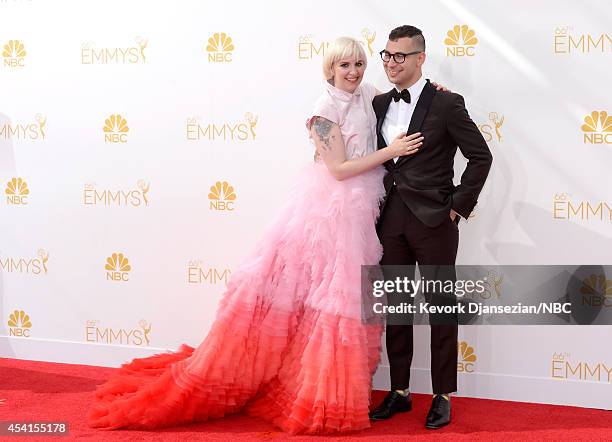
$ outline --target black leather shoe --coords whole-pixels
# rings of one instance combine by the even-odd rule
[[[404,396],[395,391],[390,391],[381,404],[369,413],[369,418],[372,420],[383,420],[391,418],[396,412],[407,412],[412,410],[412,400],[410,394],[408,396]]]
[[[443,427],[449,424],[451,419],[450,420],[451,409],[450,400],[445,399],[442,395],[436,395],[433,399],[429,412],[426,419],[426,428],[431,429],[438,429]]]

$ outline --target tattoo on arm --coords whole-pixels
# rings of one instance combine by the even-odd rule
[[[332,149],[330,143],[335,137],[330,133],[334,123],[324,118],[317,116],[313,124],[313,127],[316,133],[323,144],[324,151]]]

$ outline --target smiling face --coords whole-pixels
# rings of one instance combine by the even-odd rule
[[[409,87],[417,81],[422,75],[421,68],[425,60],[425,52],[420,52],[417,54],[406,56],[404,63],[398,63],[392,58],[387,62],[383,62],[385,71],[390,82],[396,85],[399,90],[404,89]],[[398,53],[406,54],[420,50],[414,38],[404,37],[395,41],[389,40],[385,48],[386,51],[393,54]]]
[[[365,61],[359,57],[347,56],[349,57],[342,58],[333,63],[332,69],[333,73],[333,83],[335,87],[352,94],[362,81],[366,65]]]

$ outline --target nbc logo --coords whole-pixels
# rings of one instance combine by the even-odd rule
[[[29,315],[28,315],[22,310],[16,310],[9,315],[8,325],[9,327],[9,336],[28,337],[30,336],[30,329],[32,326]]]
[[[474,372],[474,364],[477,359],[476,355],[474,352],[474,348],[468,345],[467,341],[459,341],[458,346],[459,360],[457,364],[457,368],[458,372],[465,372],[470,373]]]
[[[607,279],[604,274],[597,275],[593,274],[589,278],[585,278],[582,282],[582,285],[579,292],[582,294],[582,305],[601,307],[601,306],[608,307],[612,307],[612,280]]]
[[[447,37],[444,41],[445,45],[447,46],[446,51],[447,56],[475,56],[475,50],[474,46],[479,42],[475,35],[475,32],[466,25],[455,25],[452,29],[447,32]]]
[[[123,143],[127,142],[127,134],[129,130],[126,119],[119,114],[115,114],[110,116],[105,121],[103,129],[104,134],[105,138],[105,142],[116,143]]]
[[[224,33],[216,33],[208,39],[208,43],[206,49],[208,53],[208,61],[211,62],[223,63],[232,61],[232,53],[234,50],[234,46],[231,37]]]
[[[117,281],[129,281],[129,273],[131,270],[131,266],[127,257],[122,253],[114,253],[106,259],[105,270],[107,270],[106,275],[106,280]]]
[[[584,124],[580,127],[584,133],[583,136],[583,140],[585,144],[612,144],[612,116],[610,116],[604,111],[593,111],[591,114],[584,117]]]
[[[28,188],[27,184],[21,177],[17,178],[13,177],[8,183],[4,193],[7,195],[7,204],[16,205],[27,205],[27,198],[30,192]]]
[[[207,197],[210,201],[209,210],[226,211],[234,211],[234,203],[236,199],[236,194],[233,187],[227,181],[217,181],[214,185],[210,187],[210,192]]]
[[[4,66],[13,68],[14,67],[24,67],[24,60],[27,53],[25,50],[24,45],[20,40],[9,40],[8,43],[3,46],[2,54],[4,58]]]

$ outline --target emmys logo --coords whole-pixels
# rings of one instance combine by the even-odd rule
[[[5,191],[6,196],[7,200],[7,204],[12,205],[27,205],[28,203],[27,199],[30,192],[28,188],[27,184],[21,177],[17,178],[13,177],[7,184]]]
[[[146,63],[146,59],[145,50],[148,44],[148,40],[139,36],[135,38],[136,46],[120,47],[112,47],[96,48],[94,43],[90,42],[84,42],[81,46],[81,64],[87,65],[102,64],[129,64]]]
[[[12,258],[0,258],[0,267],[4,272],[11,273],[21,273],[35,275],[48,274],[48,263],[49,255],[47,251],[43,249],[39,249],[37,253],[38,256],[34,258],[26,258],[22,257]]]
[[[612,221],[612,205],[603,201],[597,202],[593,202],[585,200],[576,202],[572,202],[570,194],[565,193],[554,194],[553,203],[553,218],[561,220],[591,220],[595,219],[600,221],[607,220]]]
[[[131,270],[131,266],[127,257],[122,253],[114,253],[106,259],[105,269],[106,271],[106,279],[113,281],[129,281],[129,273]]]
[[[188,262],[187,271],[187,282],[190,284],[203,284],[216,285],[220,283],[227,284],[229,278],[231,274],[231,270],[227,268],[225,269],[209,266],[205,266],[200,260],[192,260]]]
[[[457,372],[473,373],[475,368],[474,362],[476,362],[477,358],[473,347],[469,346],[466,341],[458,341],[458,352],[459,360],[457,364]]]
[[[475,46],[478,42],[474,31],[470,29],[467,25],[455,25],[452,29],[447,32],[447,36],[444,42],[446,46],[446,55],[455,57],[466,56],[475,56]]]
[[[127,142],[127,133],[129,132],[129,128],[126,120],[119,113],[114,115],[110,115],[105,121],[103,129],[105,142],[116,143],[123,143]]]
[[[564,26],[555,28],[553,36],[554,54],[584,53],[599,52],[601,53],[612,52],[612,39],[611,35],[606,33],[596,34],[572,34],[573,28],[569,26]]]
[[[243,121],[233,122],[228,122],[221,124],[214,123],[202,124],[199,121],[199,117],[188,118],[186,126],[186,136],[188,141],[198,141],[203,139],[210,141],[254,141],[256,138],[256,128],[258,121],[258,116],[249,112],[246,113]]]
[[[109,189],[98,189],[94,183],[84,185],[83,200],[84,205],[100,205],[108,207],[145,207],[149,205],[148,193],[150,189],[150,183],[140,179],[137,183],[137,188],[113,190]]]
[[[602,274],[597,275],[593,274],[588,278],[585,278],[582,282],[580,290],[582,297],[582,305],[585,305],[597,307],[612,307],[612,280],[606,279],[606,275]]]
[[[45,130],[46,122],[46,117],[40,114],[35,114],[35,122],[29,122],[13,124],[11,123],[4,123],[0,128],[0,137],[6,140],[15,139],[13,140],[35,141],[44,140],[46,136]]]
[[[329,41],[317,41],[312,34],[300,36],[298,40],[298,59],[303,60],[309,60],[318,57],[323,57],[330,43]],[[375,55],[374,43],[376,38],[376,31],[372,32],[367,28],[362,29],[360,36],[363,38],[356,38],[364,48],[367,56],[371,57]]]
[[[30,337],[30,329],[32,326],[29,315],[28,315],[22,310],[16,310],[9,315],[8,325],[9,327],[9,336],[24,337]]]
[[[139,320],[138,327],[131,328],[123,328],[101,327],[99,320],[87,320],[85,326],[85,330],[86,342],[96,343],[125,345],[146,346],[150,346],[150,342],[151,324],[144,320]]]
[[[232,53],[234,50],[234,46],[231,37],[224,33],[216,33],[208,39],[208,43],[205,50],[208,52],[208,61],[218,63],[228,63],[232,61]]]
[[[583,132],[583,142],[586,144],[612,144],[612,116],[610,116],[604,111],[598,112],[594,110],[591,114],[584,117],[584,124],[580,127]]]
[[[219,211],[234,211],[234,203],[236,199],[236,195],[233,187],[226,181],[217,181],[214,185],[210,187],[210,193],[208,194],[209,204],[209,209]]]
[[[477,126],[481,132],[487,143],[491,142],[495,139],[499,142],[503,141],[501,130],[505,120],[504,116],[500,115],[496,112],[490,112],[488,118],[490,123],[484,123]]]
[[[571,353],[563,352],[561,353],[553,353],[551,364],[551,377],[555,379],[566,380],[574,380],[596,382],[606,382],[610,383],[612,380],[612,365],[609,366],[602,362],[595,363],[584,361],[571,362]]]
[[[4,60],[4,66],[9,68],[13,68],[24,67],[25,63],[25,58],[27,54],[23,43],[19,40],[9,40],[3,47],[2,53]]]

